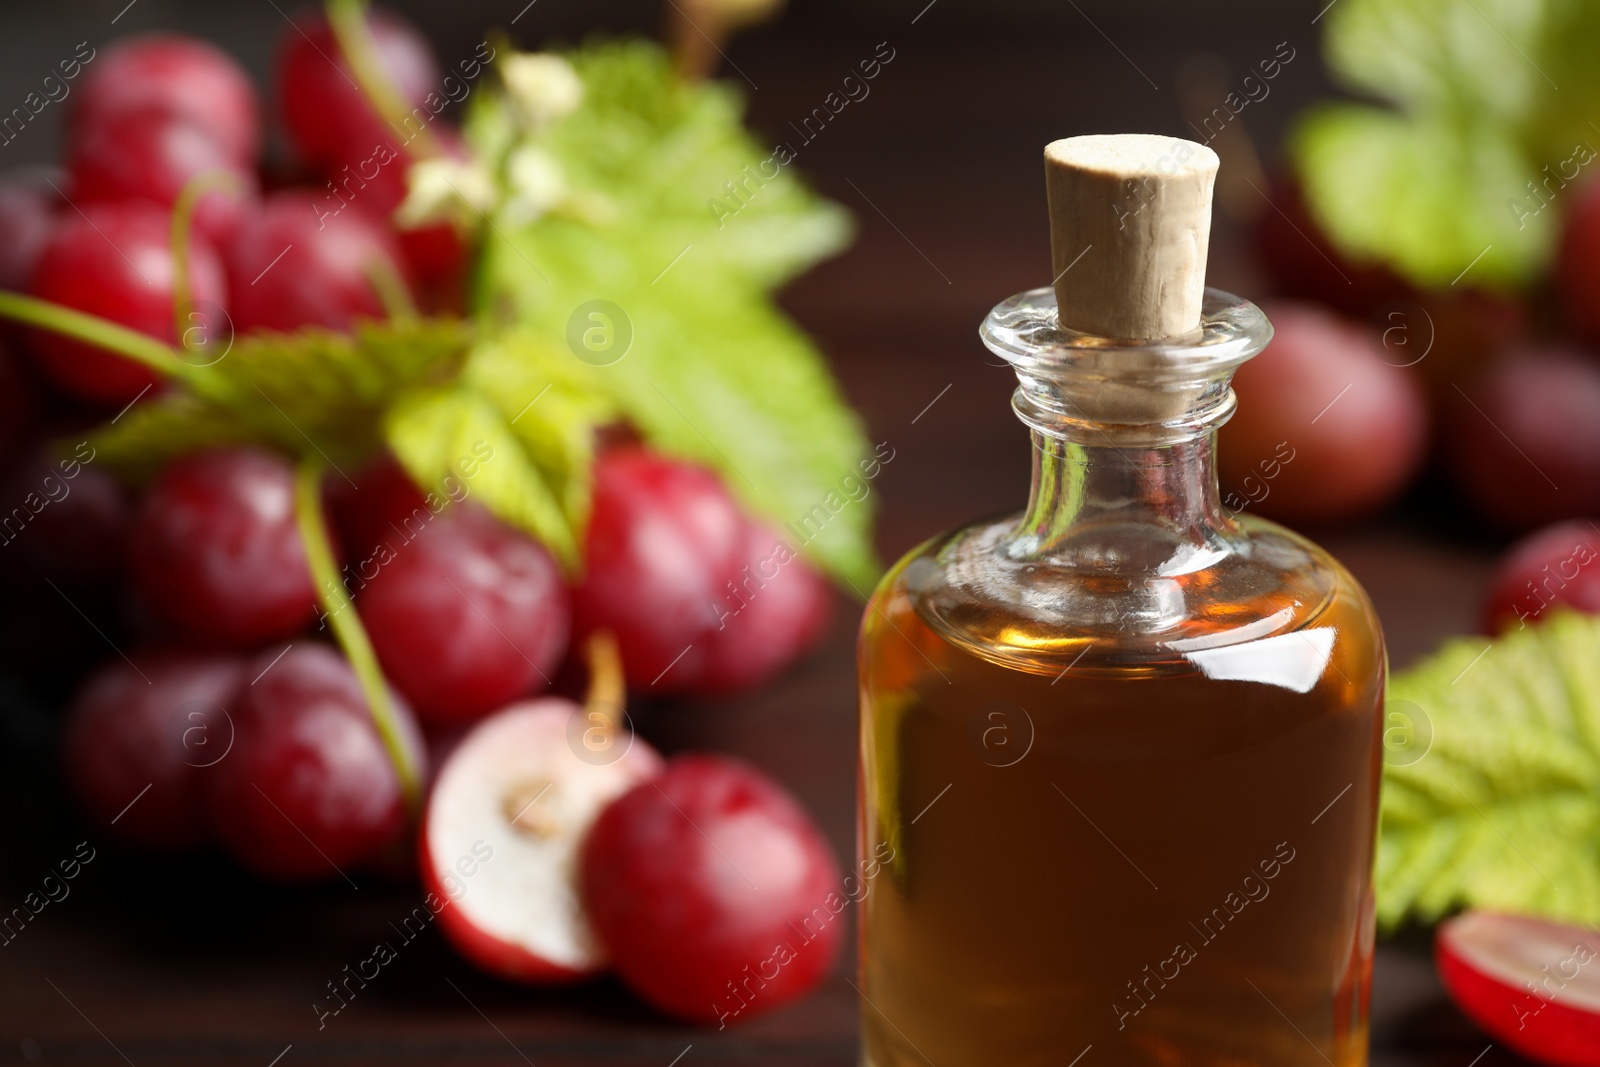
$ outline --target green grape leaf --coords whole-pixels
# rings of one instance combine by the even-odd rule
[[[584,84],[584,101],[576,112],[551,130],[545,146],[561,165],[569,184],[603,200],[613,212],[607,226],[625,237],[629,258],[652,276],[688,245],[701,263],[717,265],[772,287],[843,247],[850,235],[849,217],[841,208],[818,199],[781,160],[776,145],[760,146],[742,125],[742,101],[733,87],[718,83],[688,84],[672,74],[670,58],[653,43],[630,41],[601,43],[567,55]]]
[[[817,199],[743,130],[736,95],[724,86],[681,83],[661,50],[640,42],[596,45],[568,56],[585,89],[578,110],[535,138],[582,197],[531,222],[518,222],[506,208],[486,231],[479,300],[486,314],[513,320],[527,336],[542,337],[570,365],[575,381],[600,394],[656,448],[711,465],[749,508],[780,526],[793,523],[789,537],[840,578],[866,588],[879,570],[870,542],[871,507],[867,500],[850,502],[840,483],[861,476],[868,453],[862,429],[809,340],[772,305],[767,291],[842,243],[848,230],[842,211]],[[485,94],[467,133],[486,152],[505,145],[504,101]],[[508,353],[482,354],[503,367]]]
[[[597,430],[617,420],[620,412],[595,377],[595,369],[550,346],[545,339],[525,331],[509,330],[476,347],[469,360],[462,379],[496,405],[516,434],[530,460],[556,492],[568,522],[576,533],[586,525]]]
[[[1588,922],[1600,921],[1600,617],[1564,613],[1494,640],[1461,638],[1448,643],[1436,654],[1392,679],[1387,697],[1390,729],[1419,730],[1430,739],[1385,767],[1377,872],[1378,914],[1387,927],[1409,918],[1431,921],[1459,906],[1494,908]]]
[[[259,436],[225,407],[207,402],[185,391],[136,404],[114,422],[100,427],[89,437],[98,461],[128,479],[141,484],[155,475],[169,460],[187,453],[216,448],[260,443]]]
[[[468,355],[472,329],[455,320],[416,321],[360,324],[353,335],[317,330],[240,337],[210,365],[192,370],[184,387],[134,406],[95,434],[91,443],[108,466],[142,480],[177,455],[210,447],[253,444],[298,456],[315,451],[335,467],[361,462],[382,443],[381,425],[387,405],[403,390],[428,382],[449,380],[458,374]]]
[[[1591,59],[1600,39],[1600,6],[1581,0],[1343,0],[1327,12],[1324,53],[1335,80],[1382,105],[1351,104],[1314,109],[1301,118],[1290,139],[1290,152],[1313,214],[1341,250],[1358,261],[1382,261],[1420,286],[1445,286],[1471,270],[1471,283],[1502,287],[1528,284],[1549,262],[1564,198],[1595,160],[1600,142],[1600,68]]]
[[[1419,284],[1446,287],[1470,265],[1473,282],[1511,284],[1539,272],[1554,238],[1555,211],[1509,211],[1506,200],[1524,184],[1526,161],[1509,139],[1481,136],[1481,129],[1445,124],[1418,124],[1395,112],[1350,104],[1318,108],[1302,118],[1291,145],[1301,165],[1304,192],[1321,217],[1338,222],[1336,233],[1341,250],[1356,260],[1389,262]]]
[[[468,385],[425,387],[400,397],[387,414],[384,430],[387,444],[415,482],[426,488],[437,488],[449,477],[457,477],[470,494],[501,519],[533,534],[571,570],[576,564],[578,554],[573,525],[564,509],[561,498],[529,455],[510,420],[495,402]]]

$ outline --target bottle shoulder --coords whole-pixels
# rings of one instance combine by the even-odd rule
[[[890,569],[872,597],[862,636],[868,641],[876,619],[899,629],[924,629],[974,656],[1033,673],[1136,670],[1156,673],[1220,669],[1245,645],[1254,660],[1278,643],[1298,654],[1303,648],[1330,650],[1335,638],[1380,670],[1385,659],[1381,628],[1364,589],[1335,558],[1310,540],[1269,521],[1246,515],[1226,522],[1203,544],[1164,543],[1153,531],[1139,527],[1095,532],[1092,551],[1053,557],[1017,551],[1017,516],[986,520],[940,535],[911,550]]]

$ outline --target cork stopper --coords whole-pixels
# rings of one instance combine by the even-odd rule
[[[1084,135],[1055,141],[1045,148],[1054,284],[1060,325],[1075,331],[1123,341],[1147,341],[1191,335],[1200,325],[1214,181],[1220,161],[1211,148],[1183,139],[1146,134]]]

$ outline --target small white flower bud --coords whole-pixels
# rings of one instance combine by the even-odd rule
[[[548,53],[524,53],[505,59],[501,73],[510,97],[530,129],[541,129],[567,116],[577,109],[583,99],[583,84],[567,59]]]
[[[436,158],[414,163],[408,174],[408,195],[395,214],[395,221],[403,228],[412,228],[445,220],[465,227],[493,209],[498,201],[498,192],[491,176],[477,163],[447,158]]]

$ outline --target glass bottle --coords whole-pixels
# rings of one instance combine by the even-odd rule
[[[882,580],[865,614],[860,637],[860,869],[870,880],[861,921],[862,1063],[873,1066],[1235,1067],[1365,1063],[1373,922],[1372,877],[1387,654],[1368,598],[1340,564],[1304,537],[1221,505],[1213,459],[1216,430],[1234,410],[1231,372],[1266,345],[1272,329],[1254,304],[1206,289],[1198,329],[1181,341],[1120,343],[1061,327],[1055,292],[1040,288],[999,304],[982,326],[983,342],[1017,369],[1014,409],[1033,434],[1033,486],[1024,512],[945,533],[909,552]],[[1142,421],[1127,396],[1162,395]]]

